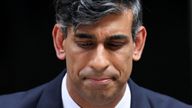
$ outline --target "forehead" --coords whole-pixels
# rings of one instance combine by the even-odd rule
[[[133,19],[133,15],[131,10],[126,10],[121,13],[115,14],[110,14],[105,16],[98,21],[92,24],[86,25],[79,25],[75,32],[76,33],[84,33],[93,34],[97,36],[97,35],[101,36],[102,35],[106,35],[104,36],[108,35],[117,34],[119,33],[122,34],[126,34],[131,35],[132,23]]]

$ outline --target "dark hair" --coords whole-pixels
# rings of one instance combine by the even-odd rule
[[[90,24],[95,22],[106,15],[110,14],[114,14],[119,13],[125,10],[126,9],[131,9],[133,14],[132,34],[133,38],[135,38],[135,35],[137,31],[138,27],[142,25],[142,12],[140,2],[139,0],[57,0],[55,5],[56,15],[56,19],[57,23],[61,24],[63,32],[66,33],[66,37],[67,35],[67,27],[71,25],[75,27],[74,28],[78,27],[78,25],[83,24]]]

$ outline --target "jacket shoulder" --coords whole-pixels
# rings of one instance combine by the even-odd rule
[[[43,91],[43,88],[47,85],[45,84],[40,86],[39,86],[35,88],[31,89],[27,91],[20,92],[8,94],[2,95],[0,97],[0,107],[3,108],[34,108],[34,105],[35,107]]]
[[[192,106],[190,106],[172,97],[164,95],[165,94],[162,94],[146,89],[143,88],[143,91],[148,101],[152,107],[153,108],[192,108]]]
[[[132,108],[192,108],[192,106],[188,105],[185,103],[166,95],[153,91],[139,86],[131,80],[130,82],[129,80],[129,85],[131,90],[132,100],[132,106],[137,106]],[[139,104],[141,105],[138,105]]]

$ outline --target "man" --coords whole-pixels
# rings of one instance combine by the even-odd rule
[[[133,60],[138,61],[140,58],[145,44],[146,36],[146,30],[144,26],[142,26],[142,13],[140,4],[138,0],[56,0],[56,18],[57,22],[53,29],[53,41],[57,57],[61,60],[66,60],[66,69],[57,78],[50,82],[41,86],[25,92],[22,92],[9,95],[0,96],[0,106],[3,108],[81,108],[155,108],[192,108],[192,106],[187,105],[172,98],[151,91],[138,86],[130,79],[132,68]]]

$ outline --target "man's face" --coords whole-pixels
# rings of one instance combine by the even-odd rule
[[[64,39],[62,43],[62,47],[65,54],[67,69],[67,87],[70,94],[74,100],[79,101],[83,101],[88,103],[97,104],[103,104],[110,103],[117,100],[122,97],[125,90],[126,85],[131,73],[132,69],[132,62],[134,58],[137,59],[133,53],[138,51],[135,47],[136,45],[133,40],[131,31],[132,23],[132,15],[131,11],[126,11],[121,14],[114,14],[105,16],[96,23],[88,25],[80,25],[75,32],[72,27],[68,28],[68,33],[67,38]]]

